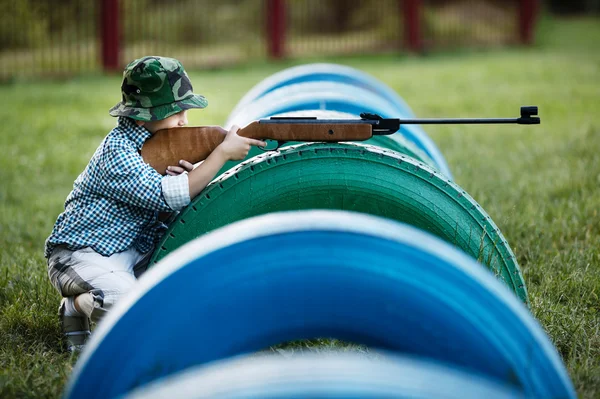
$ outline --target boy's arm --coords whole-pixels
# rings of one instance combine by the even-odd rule
[[[196,196],[206,187],[228,160],[223,152],[218,148],[210,154],[199,166],[188,173],[189,194],[191,200]]]
[[[230,130],[214,155],[186,176],[184,181],[168,176],[162,176],[149,165],[145,163],[139,154],[120,141],[111,142],[105,150],[99,163],[98,173],[100,177],[94,181],[94,190],[101,195],[142,208],[163,212],[167,212],[180,209],[188,204],[190,200],[206,187],[227,160],[236,160],[243,159],[247,154],[251,145],[267,146],[262,141],[241,137],[236,134],[238,127],[234,127]]]
[[[250,146],[266,146],[265,142],[258,140],[242,137],[237,135],[239,127],[233,126],[226,136],[225,140],[195,169],[188,173],[188,179],[190,199],[192,199],[196,196],[206,187],[228,160],[240,160],[245,158],[250,150]]]
[[[96,194],[138,207],[150,210],[167,212],[174,209],[165,199],[163,189],[167,179],[143,161],[136,149],[125,140],[119,140],[106,141],[94,165],[94,169],[85,183]],[[185,181],[185,191],[187,196],[187,181]]]

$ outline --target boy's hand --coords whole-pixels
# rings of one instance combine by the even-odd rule
[[[190,162],[184,160],[180,160],[179,163],[180,166],[168,166],[166,172],[166,174],[171,176],[175,176],[179,175],[183,173],[192,171],[194,167]]]
[[[250,146],[254,146],[265,147],[267,144],[263,141],[239,136],[237,132],[240,128],[237,126],[233,126],[227,134],[224,141],[219,146],[220,150],[228,160],[241,160],[245,158],[250,150]]]

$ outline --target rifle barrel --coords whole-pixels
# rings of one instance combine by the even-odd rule
[[[396,121],[402,124],[487,124],[510,123],[518,123],[519,118],[440,118],[412,119],[383,118],[381,119],[331,119],[301,118],[287,118],[282,117],[275,119],[261,119],[258,123],[265,124],[367,124],[378,125],[380,121]]]
[[[428,118],[426,119],[400,119],[400,124],[510,124],[519,123],[519,118],[446,118]]]
[[[373,126],[373,135],[379,135],[390,134],[399,130],[402,124],[421,124],[425,125],[438,124],[521,124],[525,125],[540,124],[540,119],[537,115],[538,111],[538,106],[522,106],[520,112],[521,116],[518,118],[436,118],[414,119],[383,118],[378,115],[370,113],[360,113],[361,119],[318,119],[315,117],[272,117],[269,119],[260,119],[259,124],[369,124]]]
[[[277,117],[279,118],[264,119],[260,119],[259,122],[261,124],[372,124],[370,125],[377,124],[377,120],[357,119],[327,119],[305,118],[292,117],[294,118]]]

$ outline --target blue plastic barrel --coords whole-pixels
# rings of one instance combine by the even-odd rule
[[[511,399],[526,398],[523,393],[507,384],[501,384],[488,378],[429,360],[380,354],[370,358],[362,354],[342,353],[329,353],[294,356],[288,359],[277,355],[254,357],[249,356],[225,360],[202,367],[195,367],[148,384],[128,394],[124,399],[160,399],[167,398],[190,399],[220,398],[235,399],[307,399],[324,398],[365,399],[482,399]]]
[[[399,116],[406,117],[413,117],[414,115],[407,103],[393,90],[388,86],[379,80],[364,72],[351,67],[337,64],[327,63],[312,63],[288,68],[272,75],[264,79],[253,87],[238,103],[231,112],[232,116],[261,97],[279,88],[300,83],[313,82],[334,82],[346,84],[369,91],[385,99],[394,106]]]
[[[331,337],[446,363],[514,386],[528,395],[541,398],[575,398],[575,391],[557,352],[543,331],[524,305],[488,271],[474,260],[440,239],[409,226],[369,215],[339,211],[299,211],[264,215],[235,223],[203,236],[174,251],[142,277],[136,289],[115,307],[94,333],[76,366],[65,396],[69,398],[112,398],[126,393],[136,387],[193,366],[263,349],[281,342],[319,337]]]

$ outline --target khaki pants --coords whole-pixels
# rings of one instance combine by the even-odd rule
[[[64,247],[60,246],[54,249],[48,261],[48,273],[50,280],[53,285],[63,297],[76,296],[88,292],[92,292],[103,299],[102,307],[108,309],[114,305],[119,298],[130,291],[136,282],[136,276],[140,275],[146,267],[150,258],[152,251],[145,255],[134,249],[130,249],[107,257],[97,253],[90,248],[85,248],[74,251],[69,250]]]

